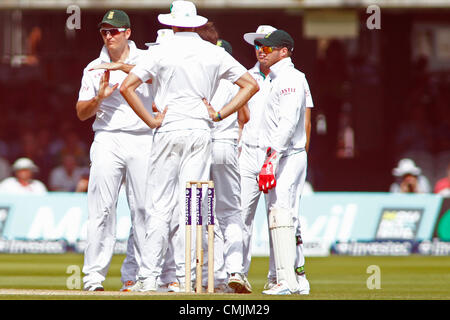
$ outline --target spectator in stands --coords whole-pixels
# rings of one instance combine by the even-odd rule
[[[418,157],[432,156],[434,142],[433,135],[433,128],[427,112],[427,105],[419,102],[412,105],[408,105],[405,109],[405,115],[406,119],[402,122],[400,122],[395,134],[395,141],[396,155],[400,158],[412,158],[423,167],[424,162],[418,161]]]
[[[447,167],[446,176],[442,178],[437,181],[434,187],[434,193],[439,194],[445,197],[449,197],[450,199],[450,162]]]
[[[13,147],[11,151],[11,158],[14,159],[23,158],[27,158],[33,161],[38,168],[39,166],[39,172],[36,172],[34,177],[39,180],[46,184],[47,182],[48,175],[53,165],[53,164],[49,155],[46,148],[40,144],[39,138],[40,134],[40,130],[32,128],[21,128],[19,135],[19,140],[13,143]]]
[[[89,164],[89,158],[86,146],[81,140],[78,134],[75,129],[68,124],[63,124],[60,130],[60,134],[61,138],[54,141],[51,145],[51,152],[53,155],[56,163],[61,163],[63,157],[68,154],[75,156],[77,163],[83,166]]]
[[[7,159],[4,158],[0,156],[0,181],[10,176],[11,176],[12,170],[11,172],[11,167]]]
[[[390,192],[397,193],[427,193],[431,192],[431,189],[429,181],[427,177],[421,174],[422,170],[417,166],[413,160],[408,158],[404,158],[399,161],[397,167],[393,169],[393,175],[399,180],[395,182],[390,186]]]
[[[3,180],[0,184],[0,193],[21,194],[46,194],[47,190],[46,186],[41,181],[33,179],[33,175],[38,172],[38,168],[32,160],[28,158],[18,158],[14,163],[12,167],[14,173],[14,177],[9,177]]]
[[[59,166],[55,167],[50,173],[49,182],[50,191],[71,192],[75,191],[78,183],[84,173],[84,169],[78,165],[75,156],[70,153],[63,155],[62,162]]]

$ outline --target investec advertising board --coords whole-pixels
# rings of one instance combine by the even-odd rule
[[[343,193],[318,192],[301,198],[299,213],[305,256],[315,256],[328,255],[333,244],[357,241],[368,241],[394,239],[419,241],[431,240],[442,201],[442,197],[435,195],[404,195],[384,193]],[[87,200],[85,193],[50,193],[45,196],[31,196],[0,195],[0,251],[5,252],[5,244],[14,240],[63,240],[81,251],[86,238],[87,222]],[[261,196],[255,216],[252,250],[254,256],[267,256],[269,252],[267,218],[264,196]],[[116,236],[120,246],[119,254],[124,252],[131,225],[130,216],[125,195],[120,194],[117,211],[117,229]]]

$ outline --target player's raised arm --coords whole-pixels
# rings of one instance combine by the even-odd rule
[[[96,96],[89,100],[84,100],[86,101],[81,100],[77,102],[76,107],[77,115],[80,120],[83,121],[88,119],[95,115],[99,107],[102,100],[110,96],[117,88],[119,84],[116,84],[111,87],[109,83],[110,75],[110,71],[107,69],[100,79],[100,83],[98,93]]]
[[[91,68],[89,71],[103,69],[111,71],[122,71],[128,74],[134,67],[135,65],[123,63],[121,62],[112,62],[108,63],[102,63]]]

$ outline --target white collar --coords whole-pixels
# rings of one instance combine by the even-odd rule
[[[279,61],[271,66],[269,76],[270,74],[271,79],[275,79],[278,74],[281,73],[282,70],[288,67],[292,67],[294,66],[290,57],[286,57],[288,58],[284,58]]]
[[[199,33],[187,31],[182,31],[184,32],[175,32],[174,35],[176,37],[186,37],[199,38],[201,39],[199,35],[197,34]]]

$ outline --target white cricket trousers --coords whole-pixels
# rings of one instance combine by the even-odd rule
[[[292,239],[293,243],[300,235],[300,229],[298,216],[300,199],[301,193],[306,179],[307,163],[307,153],[303,150],[280,159],[276,174],[277,179],[276,187],[269,190],[266,199],[266,204],[268,211],[273,207],[293,209],[294,213],[292,219],[296,238]],[[293,269],[304,266],[305,260],[303,253],[303,245],[296,243],[296,252],[293,252],[296,256]],[[270,254],[270,258],[268,278],[276,278],[276,271],[274,259],[272,240],[270,231],[269,230]]]
[[[241,181],[239,167],[237,142],[231,139],[223,139],[219,140],[213,140],[213,153],[211,169],[211,177],[214,181],[216,198],[215,211],[222,236],[217,236],[215,243],[215,256],[217,256],[215,263],[215,268],[216,272],[215,277],[216,282],[224,282],[227,278],[226,274],[243,273],[243,228],[241,198]],[[221,273],[221,263],[225,264],[224,265],[225,274]],[[223,254],[223,258],[217,255]],[[223,244],[218,244],[218,242],[223,242]]]
[[[258,176],[266,158],[266,148],[250,146],[243,142],[239,161],[241,176],[241,189],[242,211],[244,226],[244,263],[244,273],[248,275],[251,263],[252,253],[252,244],[253,224],[259,200],[262,193],[259,189],[258,182]],[[269,278],[276,278],[275,264],[274,264],[271,240],[269,231],[270,258],[269,267]],[[303,249],[301,245],[297,245],[296,258],[295,266],[299,267],[304,265]],[[294,227],[296,231],[296,236],[301,237],[301,233],[298,215],[294,215]],[[268,195],[265,196],[266,210],[266,216],[269,211],[268,200]],[[298,197],[304,183],[299,185],[297,191]],[[295,207],[295,213],[298,213],[298,209]],[[277,178],[277,187],[279,182]],[[302,152],[304,153],[306,157],[306,152]],[[305,172],[306,175],[306,167]]]
[[[184,283],[185,269],[185,194],[186,182],[198,180],[209,180],[211,160],[211,139],[210,130],[192,129],[155,133],[152,152],[150,159],[146,201],[147,217],[145,226],[146,228],[145,247],[141,254],[142,262],[139,273],[139,278],[157,277],[161,276],[164,257],[168,249],[171,220],[174,214],[179,220],[179,226],[174,235],[174,256],[176,268],[176,275],[180,283]],[[195,237],[193,237],[191,257],[195,260]],[[195,268],[195,263],[191,262],[192,272]],[[192,219],[195,225],[195,215]]]
[[[98,131],[95,135],[90,151],[91,166],[87,196],[88,208],[87,243],[84,255],[83,280],[85,287],[95,283],[102,283],[105,279],[113,253],[116,237],[116,212],[118,197],[121,185],[124,180],[130,209],[133,237],[135,245],[135,251],[138,256],[141,249],[141,244],[145,236],[144,224],[145,220],[145,192],[147,171],[152,143],[152,135],[148,133],[139,134],[135,133]]]

